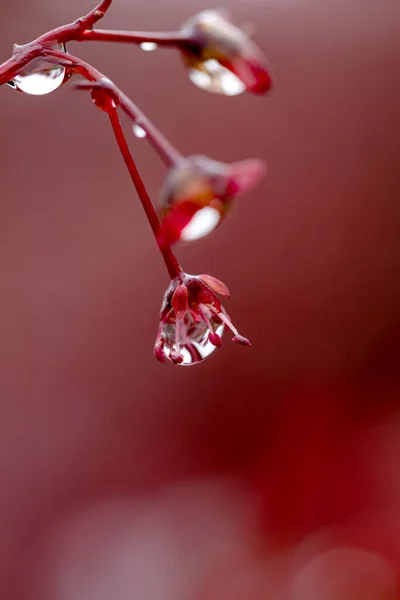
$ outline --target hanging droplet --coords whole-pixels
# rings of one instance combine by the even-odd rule
[[[158,45],[154,42],[144,42],[139,45],[139,47],[144,51],[151,52],[157,49],[158,47]]]
[[[110,113],[116,109],[117,104],[113,98],[112,98],[107,90],[100,87],[93,87],[91,94],[92,99],[94,104],[101,110],[105,112]],[[103,78],[99,81],[106,84],[110,82],[107,78]]]
[[[40,58],[32,62],[28,69],[17,75],[8,85],[22,92],[32,95],[46,95],[58,89],[63,83],[66,77],[66,71],[65,67],[52,63],[43,58]],[[58,44],[53,48],[66,52],[64,44]]]
[[[141,139],[146,138],[147,134],[147,133],[144,128],[137,124],[134,124],[133,127],[133,132],[136,137]]]
[[[176,343],[176,323],[165,323],[162,331],[161,338],[163,345],[163,352],[166,358],[170,360],[173,357],[179,355],[184,360],[175,363],[184,366],[188,366],[202,362],[212,354],[217,348],[209,340],[210,331],[203,322],[196,323],[192,317],[187,314],[184,321],[184,329],[185,333],[183,343],[178,347]],[[216,317],[211,316],[210,321],[214,332],[221,338],[224,330],[224,324]]]
[[[230,96],[238,95],[246,91],[246,85],[233,73],[214,59],[210,59],[199,63],[194,67],[189,68],[189,78],[196,86],[208,92]]]
[[[188,224],[182,229],[180,239],[183,241],[194,241],[206,236],[212,232],[217,226],[221,219],[222,215],[220,211],[214,208],[208,206],[203,208],[195,213],[193,217]]]
[[[192,17],[183,25],[181,29],[185,38],[193,41],[193,46],[182,46],[182,57],[189,72],[190,78],[194,84],[206,91],[230,96],[234,96],[247,91],[257,94],[267,93],[271,86],[271,79],[269,65],[264,54],[245,32],[231,22],[230,17],[218,10],[205,10]]]

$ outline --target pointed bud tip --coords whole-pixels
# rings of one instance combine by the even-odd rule
[[[175,311],[176,315],[181,315],[185,313],[188,309],[188,292],[187,288],[185,284],[180,284],[174,291],[171,303]]]
[[[267,171],[267,165],[263,160],[256,158],[252,159],[247,159],[233,164],[230,169],[230,179],[228,187],[229,193],[231,195],[237,195],[245,193],[249,191],[258,185],[266,175]]]
[[[247,346],[251,346],[251,342],[246,338],[240,335],[237,335],[233,337],[232,341],[241,345]]]
[[[217,348],[221,348],[222,344],[222,340],[219,334],[210,332],[208,338],[209,341]]]
[[[178,364],[176,365],[182,364],[184,359],[182,355],[178,353],[175,352],[170,354],[170,361],[174,364]]]
[[[166,361],[166,357],[163,350],[161,346],[157,345],[159,346],[155,346],[154,351],[155,358],[160,362],[163,363],[167,362]]]

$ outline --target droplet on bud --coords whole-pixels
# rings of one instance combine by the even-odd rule
[[[224,329],[224,325],[217,317],[212,317],[210,320],[214,333],[217,337],[213,338],[213,343],[209,340],[210,332],[206,325],[202,322],[196,323],[188,313],[184,321],[184,327],[185,335],[183,343],[178,347],[176,340],[176,323],[165,323],[161,334],[162,346],[165,357],[175,364],[186,366],[200,363],[210,356],[217,348],[218,344],[217,340],[221,339]]]
[[[264,163],[257,159],[250,159],[231,164],[230,165],[212,160],[204,156],[190,156],[172,167],[169,172],[158,201],[159,211],[164,233],[169,243],[173,244],[179,241],[190,242],[205,237],[216,229],[229,212],[234,198],[238,195],[250,190],[257,185],[266,172]]]
[[[133,132],[136,137],[140,139],[146,138],[147,134],[147,133],[144,128],[137,124],[134,124],[133,127]]]
[[[93,87],[91,94],[92,99],[94,104],[101,110],[107,113],[115,110],[117,106],[116,102],[114,100],[111,96],[107,89],[99,87]],[[108,81],[105,77],[102,81],[106,82]]]
[[[58,89],[64,82],[66,78],[66,68],[48,61],[45,58],[41,57],[28,65],[27,69],[16,76],[8,85],[20,91],[30,95],[35,95],[39,96],[48,94]],[[66,47],[62,44],[58,44],[53,47],[66,53]]]
[[[154,42],[144,42],[139,45],[139,47],[144,51],[151,52],[157,49],[158,47],[156,43]]]
[[[187,365],[198,364],[207,358],[218,348],[222,346],[222,336],[225,326],[229,328],[234,335],[233,341],[243,345],[251,345],[248,339],[241,336],[223,307],[213,288],[217,287],[226,294],[227,290],[225,284],[210,275],[194,276],[181,271],[171,282],[165,293],[160,313],[160,321],[154,349],[155,357],[162,363],[167,359],[174,364]],[[212,286],[206,284],[207,279]]]
[[[182,56],[188,70],[189,77],[194,84],[200,88],[209,92],[230,96],[235,96],[246,91],[258,94],[266,93],[271,88],[271,79],[269,65],[263,53],[244,31],[232,23],[227,15],[217,10],[206,10],[199,13],[187,21],[181,29],[189,43],[181,45]]]
[[[195,67],[189,68],[188,74],[191,81],[199,88],[209,92],[229,96],[236,96],[246,91],[246,86],[236,75],[223,66],[216,59],[210,59],[203,62],[199,62]]]
[[[180,237],[182,241],[191,242],[202,238],[213,232],[221,219],[222,216],[220,212],[214,208],[210,207],[205,207],[195,213],[195,214],[189,223],[182,229]]]
[[[160,325],[155,346],[155,355],[158,360],[168,359],[172,363],[186,366],[200,363],[211,355],[221,344],[225,323],[217,311],[222,309],[219,300],[207,286],[197,277],[185,274],[172,281],[164,296],[160,317]],[[218,309],[213,309],[214,304]]]

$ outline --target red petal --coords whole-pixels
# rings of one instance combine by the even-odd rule
[[[157,345],[154,349],[155,358],[160,362],[163,363],[165,363],[166,359],[163,349],[162,350],[161,346]]]
[[[222,61],[224,66],[230,70],[245,84],[247,91],[256,94],[265,94],[272,88],[272,80],[270,72],[270,67],[264,54],[254,42],[247,37],[247,41],[243,47],[240,56],[230,61]]]
[[[216,278],[210,275],[203,274],[199,276],[201,280],[205,283],[215,292],[226,298],[230,299],[230,294],[229,290],[225,284]]]
[[[177,317],[182,316],[187,312],[188,308],[188,291],[186,285],[182,284],[175,289],[171,302],[174,309]]]
[[[227,189],[228,196],[233,196],[248,192],[257,185],[262,180],[266,173],[267,169],[266,165],[261,159],[249,159],[232,164],[229,170],[229,181]]]
[[[210,331],[208,338],[211,343],[217,348],[220,348],[222,345],[222,340],[218,333],[213,332],[212,334]]]
[[[236,335],[232,340],[232,341],[241,345],[247,346],[251,346],[251,342],[246,338],[240,335]]]

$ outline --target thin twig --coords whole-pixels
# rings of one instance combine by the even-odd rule
[[[89,41],[112,42],[137,44],[148,43],[154,43],[158,46],[178,47],[183,45],[189,43],[187,36],[184,32],[151,32],[102,30],[96,29],[94,30],[85,30],[77,41]]]
[[[47,47],[57,44],[62,44],[70,41],[79,39],[83,31],[89,29],[104,16],[111,4],[113,0],[103,0],[85,16],[78,19],[71,23],[59,27],[49,31],[27,44],[14,47],[13,56],[0,66],[0,86],[13,79],[28,63],[42,55],[42,51]]]
[[[48,59],[54,59],[57,63],[65,66],[84,76],[87,80],[96,82],[97,87],[107,89],[114,100],[129,117],[133,122],[143,128],[146,133],[149,140],[153,147],[167,166],[174,165],[184,160],[183,156],[157,128],[153,123],[129,97],[125,94],[111,81],[99,71],[81,59],[73,55],[56,50],[50,49],[44,53]],[[77,85],[82,88],[88,87]]]
[[[90,29],[97,22],[102,18],[103,18],[105,14],[112,4],[112,0],[101,0],[97,6],[84,17],[75,21],[80,23],[84,29]]]
[[[162,255],[171,279],[177,277],[182,271],[182,270],[169,244],[165,242],[162,228],[148,193],[131,154],[119,120],[117,110],[114,109],[109,112],[109,116],[116,140],[138,194],[147,217]]]

